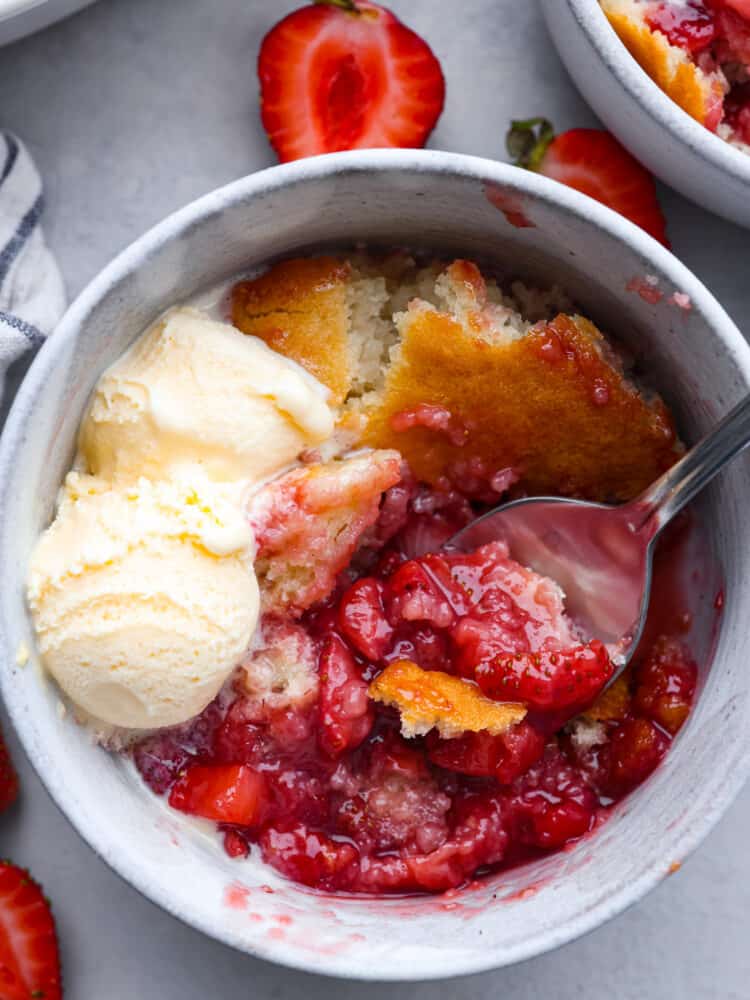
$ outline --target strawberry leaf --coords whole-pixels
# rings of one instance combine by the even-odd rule
[[[515,120],[511,122],[511,126],[506,135],[506,148],[514,163],[521,167],[532,170],[538,170],[545,153],[555,134],[554,129],[550,121],[542,117],[536,117],[526,120]]]

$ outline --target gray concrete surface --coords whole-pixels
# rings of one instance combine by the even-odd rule
[[[64,23],[0,51],[0,125],[16,130],[28,143],[46,180],[48,203],[46,229],[73,296],[113,254],[170,211],[224,182],[275,162],[259,124],[254,61],[262,34],[295,3],[255,0],[102,0]],[[108,870],[57,812],[11,736],[23,783],[22,803],[0,822],[0,852],[30,867],[53,899],[62,941],[67,997],[76,1000],[243,998],[406,1000],[447,1000],[451,997],[576,1000],[607,996],[619,1000],[738,1000],[750,997],[750,853],[746,849],[750,794],[747,789],[714,833],[674,877],[619,919],[560,951],[507,970],[452,982],[381,987],[321,979],[251,960],[205,938],[153,907]],[[559,65],[533,0],[470,0],[450,5],[427,0],[393,0],[392,8],[427,37],[442,60],[448,84],[448,102],[431,146],[502,158],[504,132],[510,117],[550,113],[560,128],[595,123]],[[750,310],[749,233],[712,217],[665,189],[662,193],[675,252],[697,272],[740,325]]]

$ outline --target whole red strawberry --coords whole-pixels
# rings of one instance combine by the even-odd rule
[[[282,162],[317,154],[357,148],[423,147],[442,110],[446,88],[440,65],[427,44],[386,9],[368,0],[317,0],[314,4],[293,12],[277,24],[263,39],[257,62],[261,89],[261,117],[270,141]]]
[[[18,793],[18,778],[8,751],[3,738],[2,731],[0,729],[0,812],[7,808],[16,800]]]
[[[0,862],[0,997],[4,1000],[30,1000],[37,997],[46,1000],[60,1000],[62,995],[59,953],[54,922],[49,905],[37,883],[23,870],[7,862]]]
[[[572,129],[556,135],[550,122],[542,117],[524,121],[513,121],[506,137],[507,151],[518,165],[538,172],[586,194],[628,218],[666,246],[668,246],[664,217],[659,206],[653,177],[609,132],[592,129]]]

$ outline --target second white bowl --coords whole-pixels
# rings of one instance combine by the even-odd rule
[[[750,227],[750,156],[727,143],[694,120],[664,93],[634,59],[609,24],[597,0],[541,0],[542,9],[554,44],[579,90],[608,129],[644,164],[660,179],[696,203],[736,223]]]

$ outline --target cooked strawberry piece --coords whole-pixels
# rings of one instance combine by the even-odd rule
[[[243,763],[255,765],[263,759],[265,728],[259,719],[252,702],[240,696],[231,705],[221,726],[217,729],[214,740],[214,758],[223,763]]]
[[[412,623],[406,622],[400,624],[395,632],[395,637],[390,650],[384,657],[386,663],[402,660],[410,660],[417,663],[425,670],[441,670],[451,674],[454,669],[447,636],[428,624],[417,622]]]
[[[406,858],[406,865],[416,888],[437,891],[458,887],[479,868],[496,864],[503,859],[509,843],[507,806],[503,798],[493,792],[487,791],[458,797],[454,804],[454,829],[448,840],[438,849],[427,854]]]
[[[569,841],[581,837],[592,827],[597,806],[596,796],[580,772],[570,765],[556,747],[548,747],[543,759],[515,782],[512,789],[511,806],[516,837],[521,842],[531,846],[550,849],[561,847]]]
[[[444,103],[445,85],[440,66],[427,44],[386,9],[366,0],[318,0],[317,4],[302,8],[285,17],[264,37],[258,57],[258,72],[261,88],[261,117],[269,139],[282,162],[310,155],[359,148],[423,146],[438,119]]]
[[[2,730],[0,730],[0,812],[9,807],[17,799],[19,787],[17,774],[3,737]]]
[[[329,784],[331,768],[326,769],[308,755],[300,755],[299,768],[289,766],[275,772],[272,784],[273,803],[268,811],[275,817],[293,818],[312,825],[322,824],[327,821],[330,809],[330,793]],[[283,750],[278,754],[283,758]]]
[[[249,854],[249,845],[247,840],[239,831],[232,829],[225,830],[223,843],[224,849],[228,856],[232,858],[246,858]]]
[[[388,582],[386,600],[388,617],[393,624],[403,621],[428,623],[439,629],[449,628],[455,620],[455,614],[449,601],[425,562],[410,560],[397,569]]]
[[[374,578],[362,578],[351,586],[342,597],[338,612],[338,624],[343,634],[359,653],[371,661],[378,661],[384,656],[393,636],[393,628],[386,619],[383,603],[383,584]]]
[[[611,675],[613,666],[604,645],[596,639],[590,643],[563,650],[498,655],[490,661],[484,660],[476,665],[473,677],[487,696],[503,701],[520,701],[539,711],[568,711],[579,710],[591,703]]]
[[[30,1000],[35,997],[42,997],[46,1000],[60,1000],[62,994],[59,953],[55,927],[50,907],[40,887],[27,872],[7,862],[0,862],[0,996],[5,1000]]]
[[[456,650],[456,667],[460,675],[469,679],[477,679],[475,675],[480,665],[484,663],[491,663],[503,656],[524,656],[528,651],[530,646],[524,632],[508,627],[501,619],[493,620],[480,619],[472,615],[461,619],[451,633],[451,638]],[[487,692],[491,698],[495,696]],[[508,700],[512,700],[510,694]]]
[[[319,707],[320,717],[318,739],[321,749],[332,758],[338,757],[347,750],[359,746],[370,732],[374,719],[374,712],[367,693],[367,684],[363,679],[351,654],[341,639],[334,634],[325,640],[320,657],[320,684]]]
[[[450,836],[441,846],[431,852],[402,856],[363,856],[354,888],[358,891],[369,892],[443,891],[461,886],[479,868],[496,864],[502,860],[508,847],[507,806],[502,796],[490,791],[476,792],[472,791],[458,796],[454,802],[451,818],[453,826]]]
[[[479,777],[494,777],[495,768],[499,755],[504,751],[503,734],[494,736],[487,732],[467,733],[451,739],[444,739],[434,730],[428,733],[425,741],[429,758],[435,765],[462,774]]]
[[[545,742],[544,737],[528,721],[523,720],[504,733],[494,736],[485,731],[465,734],[453,739],[441,739],[434,732],[427,736],[428,755],[432,762],[446,769],[472,776],[496,778],[501,784],[509,784],[522,774],[543,755]]]
[[[713,41],[716,35],[716,25],[714,13],[700,0],[689,0],[678,5],[669,2],[661,3],[648,13],[646,22],[652,30],[657,30],[667,37],[670,44],[695,54],[708,47]]]
[[[666,752],[670,740],[649,720],[637,717],[623,721],[611,735],[609,791],[620,796],[643,781],[657,766]]]
[[[552,125],[545,119],[536,118],[525,121],[513,121],[507,137],[508,151],[519,165],[536,171],[588,195],[629,219],[668,247],[664,217],[659,205],[653,177],[609,132],[592,129],[572,129],[555,136]]]
[[[613,727],[598,723],[588,723],[589,728],[593,726],[597,727],[589,738],[582,740],[565,732],[560,737],[559,742],[569,760],[582,774],[599,795],[610,797],[611,783],[611,745],[608,739]]]
[[[245,765],[239,764],[191,764],[181,775],[173,787],[169,797],[169,804],[174,808],[184,812],[220,822],[245,826],[257,825],[262,816],[268,793],[264,776]]]
[[[717,36],[714,48],[716,57],[721,64],[738,64],[746,67],[750,62],[750,14],[741,12],[738,6],[734,6],[726,0],[723,4],[719,5],[716,12]]]
[[[750,82],[733,88],[725,103],[726,119],[733,130],[736,138],[750,146]],[[750,53],[747,60],[750,64]]]
[[[401,480],[386,490],[383,496],[378,517],[372,529],[372,537],[377,546],[381,547],[391,540],[408,523],[410,511],[410,504],[417,491],[417,487],[409,471],[407,466],[403,466]]]
[[[564,615],[563,596],[559,587],[551,581],[525,568],[510,558],[506,546],[498,542],[486,545],[470,554],[449,557],[452,576],[468,599],[459,611],[465,618],[451,636],[461,650],[457,669],[463,673],[463,648],[467,647],[466,656],[473,661],[466,668],[468,677],[474,662],[504,652],[521,652],[561,645],[573,645],[576,640],[569,619]]]
[[[303,884],[330,890],[350,885],[359,855],[357,849],[349,843],[334,839],[322,833],[312,830],[303,823],[279,821],[262,832],[259,842],[264,860],[288,877]]]
[[[134,762],[144,780],[155,793],[162,794],[169,788],[177,775],[191,759],[205,758],[212,750],[215,732],[222,722],[222,710],[215,700],[198,716],[185,725],[157,732],[141,741],[134,750]]]
[[[697,667],[682,643],[662,636],[648,652],[645,658],[636,670],[635,707],[639,713],[655,722],[673,736],[681,727],[689,713],[697,681]]]
[[[450,538],[474,518],[474,514],[470,505],[464,496],[453,489],[431,490],[425,487],[418,487],[411,500],[409,517],[405,526],[395,540],[398,550],[410,558],[416,558],[439,551]]]

